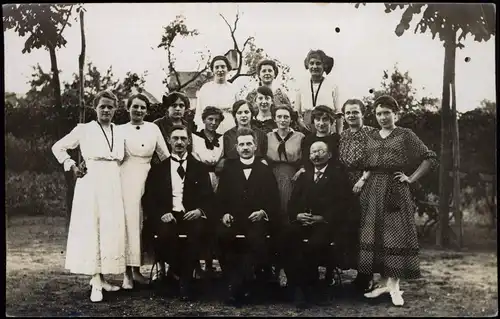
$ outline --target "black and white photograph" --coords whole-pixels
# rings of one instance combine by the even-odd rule
[[[6,317],[154,317],[187,316],[490,317],[498,315],[497,209],[496,5],[492,3],[282,3],[276,2],[136,3],[47,3],[3,4],[6,252]]]

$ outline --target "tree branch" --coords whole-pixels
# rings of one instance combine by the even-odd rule
[[[169,45],[170,46],[166,46],[168,57],[169,68],[169,72],[167,80],[167,88],[168,86],[168,80],[170,77],[173,72],[177,82],[176,87],[174,90],[179,90],[181,86],[181,83],[179,74],[175,68],[171,56],[171,46]]]
[[[229,28],[230,29],[231,37],[233,41],[234,47],[234,49],[240,52],[235,36],[236,29],[237,27],[237,22],[239,18],[237,13],[235,23],[235,25],[233,29],[225,17],[221,14],[219,14],[225,22]]]
[[[68,12],[65,22],[62,27],[60,31],[57,36],[58,39],[62,34],[62,33],[64,30],[66,26],[67,25],[72,12],[72,9],[74,5],[72,4],[69,9]]]
[[[196,73],[192,78],[184,83],[178,87],[178,90],[180,90],[187,86],[198,78],[201,74],[207,70],[208,70],[208,66],[204,66],[206,67]]]

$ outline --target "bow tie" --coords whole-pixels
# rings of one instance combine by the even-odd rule
[[[242,167],[242,169],[252,169],[254,165],[254,163],[250,164],[245,164],[240,162]]]
[[[198,135],[204,139],[206,148],[209,150],[213,150],[216,147],[220,147],[219,141],[218,140],[221,135],[221,134],[216,133],[214,139],[211,141],[205,134],[203,129]]]

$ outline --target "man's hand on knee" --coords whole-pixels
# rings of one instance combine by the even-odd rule
[[[161,221],[165,223],[177,222],[175,218],[172,213],[168,213],[164,214],[161,218]]]

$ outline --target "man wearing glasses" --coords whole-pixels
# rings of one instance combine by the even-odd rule
[[[311,294],[318,278],[318,267],[330,251],[330,243],[334,242],[341,250],[346,239],[356,243],[357,238],[345,238],[345,229],[355,232],[350,225],[356,225],[352,219],[356,214],[351,213],[356,209],[356,201],[350,189],[347,175],[343,168],[330,160],[332,154],[326,142],[318,141],[312,144],[309,151],[309,159],[312,165],[306,165],[304,173],[300,175],[295,185],[289,205],[289,212],[291,224],[283,241],[283,256],[288,256],[286,271],[289,284],[295,293],[294,300],[298,308],[304,308],[308,306],[311,298]],[[307,243],[303,243],[304,239],[307,239]]]

